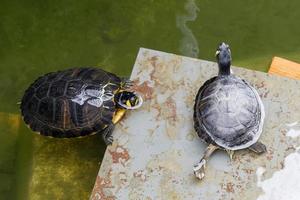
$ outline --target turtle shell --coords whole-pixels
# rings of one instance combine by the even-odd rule
[[[26,91],[22,99],[21,106],[21,110],[25,123],[28,124],[33,131],[39,132],[43,135],[48,136],[63,138],[75,137],[88,135],[96,131],[100,131],[107,127],[112,121],[113,116],[116,110],[114,99],[114,94],[121,88],[121,79],[113,74],[97,68],[75,68],[66,70],[50,73],[38,78]]]
[[[256,90],[249,84],[245,81],[233,75],[227,76],[218,76],[206,81],[202,87],[200,88],[196,97],[194,108],[194,127],[200,138],[204,140],[205,142],[215,144],[223,148],[231,150],[236,150],[246,148],[257,142],[257,141],[261,134],[263,125],[264,115],[264,110],[262,102]]]

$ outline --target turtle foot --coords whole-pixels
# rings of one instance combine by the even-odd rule
[[[232,150],[226,150],[230,158],[230,160],[233,160],[234,156],[234,151]]]
[[[130,89],[134,84],[134,82],[127,78],[123,78],[122,80],[123,84],[123,88],[126,89]]]
[[[112,135],[109,136],[104,139],[105,144],[108,146],[112,144],[114,140]]]
[[[267,150],[266,146],[262,143],[260,142],[256,142],[256,143],[249,147],[249,149],[258,154],[261,154],[267,152]]]
[[[102,136],[104,141],[107,146],[112,144],[113,142],[113,137],[112,133],[114,129],[114,125],[112,124],[110,125],[102,132]]]
[[[197,164],[195,165],[193,169],[194,171],[195,176],[200,180],[201,180],[205,177],[205,173],[206,161],[205,159],[201,159],[201,161]]]

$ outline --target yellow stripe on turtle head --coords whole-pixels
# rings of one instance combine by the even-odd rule
[[[132,106],[130,100],[127,100],[126,103],[127,106],[131,107]]]

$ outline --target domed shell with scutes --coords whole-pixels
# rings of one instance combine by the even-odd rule
[[[114,99],[114,95],[120,88],[122,83],[120,78],[113,74],[97,68],[75,68],[62,71],[55,72],[47,74],[39,78],[26,90],[21,103],[21,110],[25,123],[29,125],[31,129],[44,135],[48,136],[64,138],[83,136],[88,135],[96,131],[100,131],[107,127],[111,122],[116,109]]]
[[[259,96],[255,89],[245,81],[233,75],[227,76],[217,76],[205,82],[203,86],[199,90],[196,99],[194,109],[194,126],[196,131],[201,139],[208,143],[216,144],[224,149],[235,150],[246,148],[257,142],[262,132],[264,113],[263,105]]]

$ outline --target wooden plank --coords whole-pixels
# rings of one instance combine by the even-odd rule
[[[277,57],[273,57],[271,65],[268,72],[270,74],[274,74],[291,78],[296,79],[300,79],[300,64],[283,58]]]

